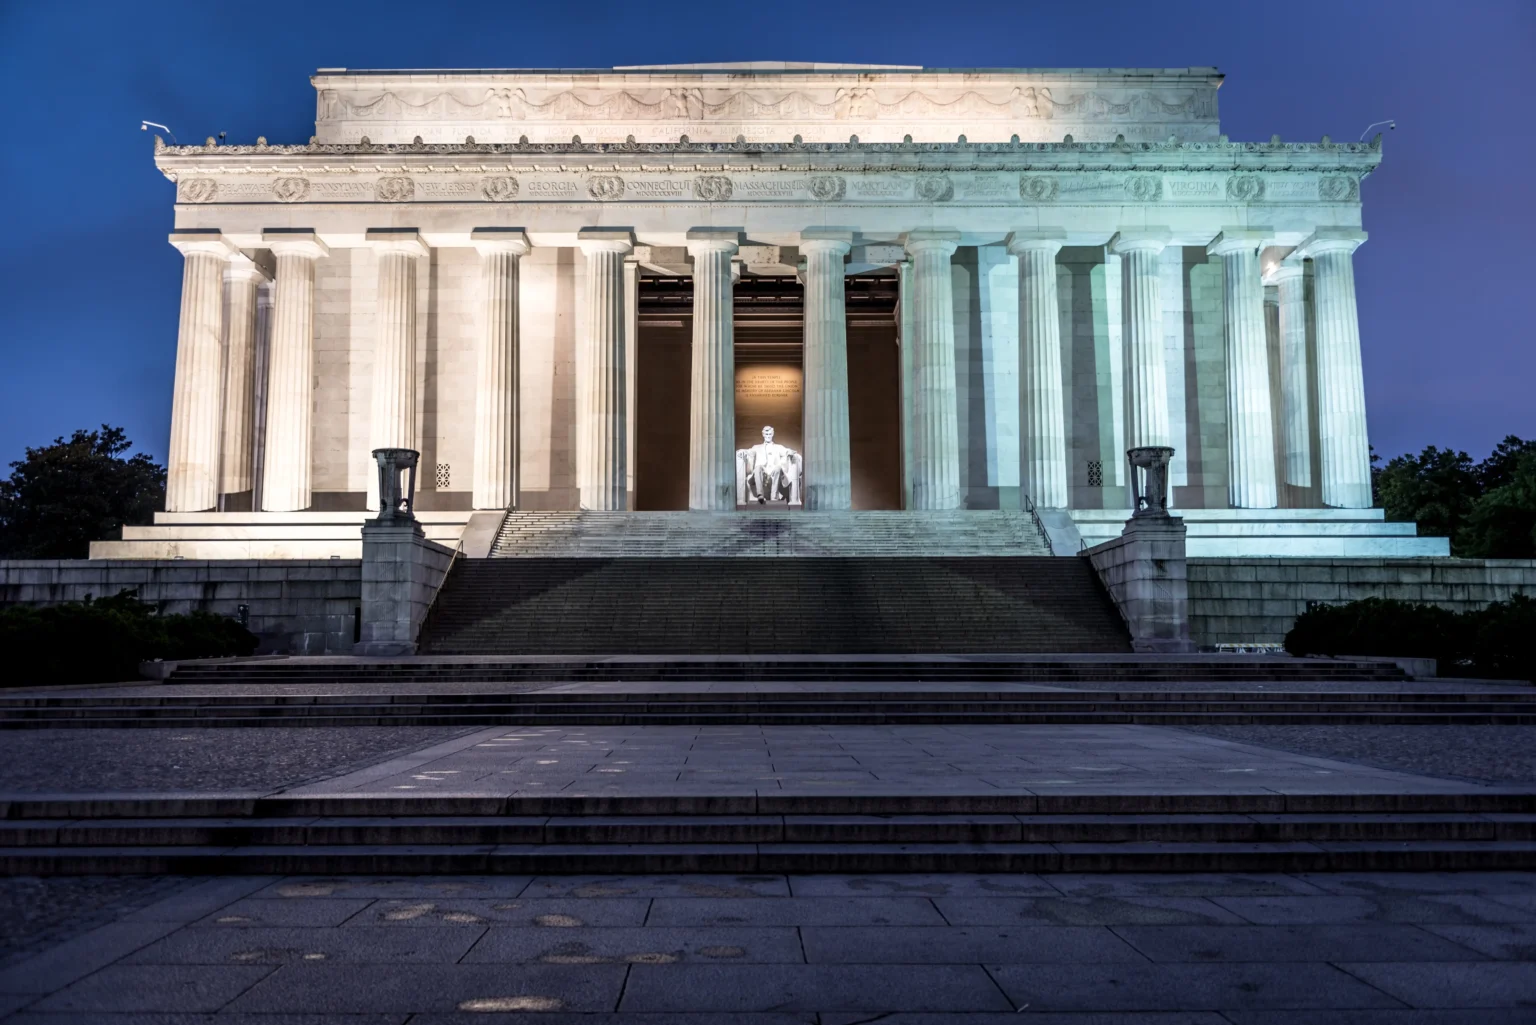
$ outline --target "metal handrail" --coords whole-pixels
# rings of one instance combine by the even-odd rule
[[[1050,540],[1049,534],[1038,514],[1035,504],[1028,494],[1022,496],[1024,508],[1030,513],[1036,531],[1047,551],[1054,555],[1054,549]]]

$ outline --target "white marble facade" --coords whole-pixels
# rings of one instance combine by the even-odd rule
[[[696,508],[727,508],[734,489],[729,290],[742,273],[801,273],[808,286],[807,391],[819,403],[805,444],[808,509],[847,507],[847,407],[826,390],[846,386],[845,335],[827,326],[844,299],[826,273],[893,273],[901,280],[903,498],[909,508],[1065,506],[1090,520],[1128,508],[1124,450],[1137,442],[1174,445],[1173,498],[1178,509],[1232,510],[1257,525],[1272,511],[1369,506],[1368,452],[1351,255],[1362,241],[1360,183],[1381,161],[1379,142],[1231,142],[1218,129],[1215,69],[974,72],[833,65],[722,65],[559,72],[358,72],[328,69],[316,74],[317,132],[307,145],[156,146],[155,163],[176,186],[176,244],[187,257],[173,417],[169,520],[221,507],[220,487],[252,487],[244,518],[352,508],[372,477],[369,449],[386,444],[420,448],[428,509],[623,509],[634,488],[635,276],[666,266],[709,275],[696,289],[694,394],[690,493]],[[257,330],[252,278],[272,307]],[[209,400],[212,379],[226,382],[222,404]]]

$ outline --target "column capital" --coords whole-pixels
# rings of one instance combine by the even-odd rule
[[[1259,227],[1253,228],[1226,227],[1207,245],[1207,255],[1218,256],[1230,255],[1247,251],[1255,253],[1274,237],[1273,229]]]
[[[590,227],[580,229],[578,233],[578,247],[585,253],[603,252],[630,253],[634,247],[634,234],[629,228],[612,228]]]
[[[1171,231],[1166,228],[1157,227],[1117,232],[1106,245],[1107,250],[1117,256],[1130,252],[1142,252],[1159,253],[1171,243]]]
[[[224,237],[219,229],[178,230],[169,235],[169,242],[185,256],[197,253],[227,257],[238,250]]]
[[[907,232],[902,238],[906,253],[914,255],[920,251],[941,252],[945,255],[950,255],[957,249],[962,236],[959,231],[947,229],[932,229]]]
[[[1005,238],[1005,247],[1010,254],[1017,255],[1027,251],[1040,251],[1054,255],[1065,245],[1066,235],[1064,229],[1022,229],[1011,231]]]
[[[1309,259],[1323,253],[1341,253],[1350,254],[1368,239],[1368,233],[1360,229],[1337,227],[1319,227],[1296,248],[1295,254],[1298,258]]]
[[[237,251],[231,254],[224,270],[225,281],[240,282],[253,282],[258,284],[264,281],[270,280],[270,275],[261,267],[241,252]]]
[[[524,229],[516,227],[484,227],[473,229],[470,236],[473,247],[482,255],[504,252],[519,256],[526,255],[532,248]]]
[[[840,256],[848,254],[852,249],[854,235],[852,230],[817,227],[802,230],[800,234],[800,242],[798,247],[801,253],[812,252],[829,253]]]
[[[307,228],[283,229],[267,229],[262,232],[263,245],[277,255],[293,255],[315,259],[331,255],[329,248],[312,229]]]
[[[1262,283],[1266,286],[1277,286],[1283,282],[1300,278],[1304,272],[1302,261],[1294,252],[1284,259],[1269,266],[1262,275]]]
[[[375,228],[366,230],[365,241],[377,252],[387,252],[416,257],[426,256],[429,248],[421,237],[417,228],[411,227],[402,228]]]
[[[685,238],[688,251],[692,255],[710,251],[733,253],[738,252],[743,232],[738,228],[695,228],[687,231]]]

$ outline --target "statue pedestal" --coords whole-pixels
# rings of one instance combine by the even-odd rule
[[[1182,519],[1170,516],[1141,514],[1128,520],[1121,536],[1092,547],[1085,552],[1126,620],[1136,652],[1188,653],[1195,650],[1190,635],[1185,529]]]

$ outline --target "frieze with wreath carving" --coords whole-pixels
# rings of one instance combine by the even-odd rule
[[[701,176],[694,181],[694,194],[699,199],[712,202],[731,200],[734,190],[732,180],[725,176]]]
[[[919,178],[915,186],[915,194],[918,200],[929,202],[946,202],[954,197],[954,186],[951,179],[943,175],[933,175]]]
[[[414,198],[415,190],[414,180],[407,176],[391,176],[378,179],[375,188],[375,194],[377,199],[382,202],[408,202]]]
[[[1125,191],[1132,199],[1142,202],[1155,202],[1162,199],[1162,180],[1160,176],[1150,175],[1134,175],[1127,178],[1125,182]]]
[[[587,190],[588,194],[592,199],[602,202],[615,201],[620,199],[624,196],[626,187],[624,179],[619,176],[595,176],[589,180]]]
[[[1238,202],[1255,202],[1263,199],[1264,193],[1264,181],[1256,175],[1232,175],[1226,181],[1226,194],[1228,199]]]
[[[218,190],[218,183],[212,178],[190,178],[178,183],[178,200],[187,203],[206,203],[211,202],[216,198]]]
[[[1357,178],[1342,176],[1328,176],[1320,179],[1318,183],[1318,193],[1319,199],[1325,202],[1347,202],[1359,200],[1359,183]]]
[[[1029,202],[1047,203],[1056,201],[1059,193],[1059,183],[1057,179],[1045,177],[1027,177],[1020,178],[1019,189],[1020,199]]]
[[[846,194],[846,179],[839,175],[825,175],[811,177],[808,182],[808,190],[814,199],[823,202],[833,202],[842,201]]]
[[[502,202],[515,198],[519,192],[519,184],[517,178],[510,176],[494,176],[482,179],[480,186],[480,193],[485,200],[493,202]]]
[[[280,177],[273,182],[272,191],[274,198],[281,202],[287,203],[300,202],[308,198],[310,191],[310,183],[308,179],[303,177]]]

